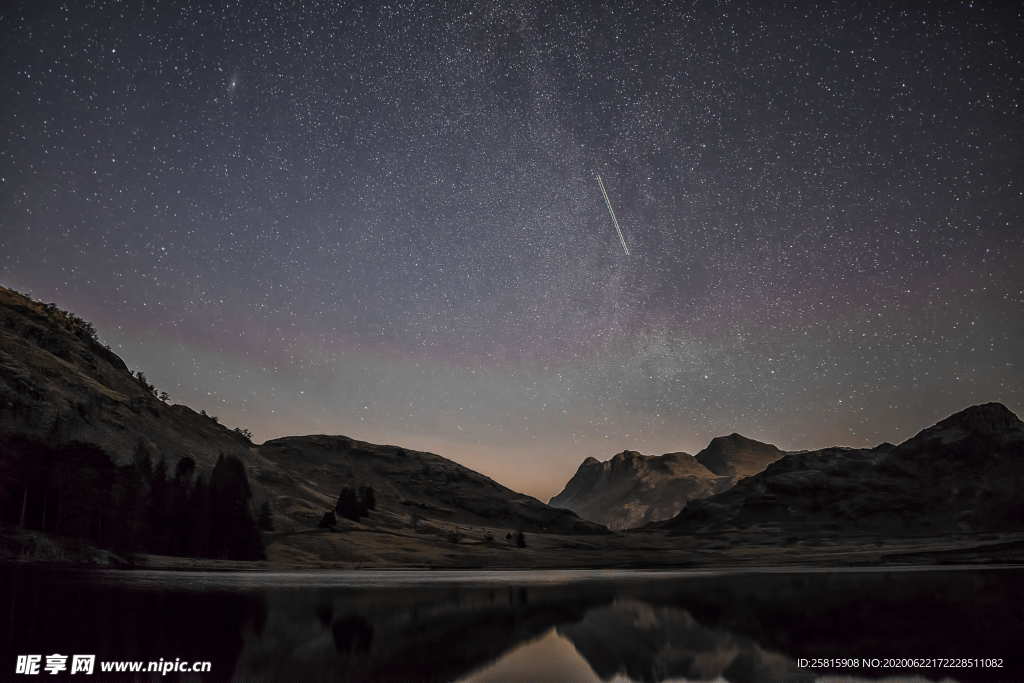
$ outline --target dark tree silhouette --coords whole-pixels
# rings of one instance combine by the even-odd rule
[[[210,489],[208,479],[201,476],[196,478],[189,500],[189,507],[186,515],[192,532],[189,539],[188,555],[200,557],[211,557],[217,554],[212,549],[211,521],[213,514],[210,497]]]
[[[211,546],[216,556],[231,559],[261,559],[265,557],[260,536],[250,511],[251,491],[244,465],[237,457],[222,455],[218,459],[210,478],[211,524]]]
[[[134,464],[121,467],[113,487],[113,508],[115,518],[118,522],[115,536],[110,546],[113,550],[123,553],[133,553],[141,548],[146,527],[146,510],[145,485],[142,475]]]
[[[188,555],[191,551],[191,540],[193,529],[190,523],[190,510],[193,503],[193,479],[196,468],[195,461],[190,457],[186,456],[178,460],[175,470],[175,476],[169,487],[169,506],[167,518],[168,538],[168,552],[175,555]]]
[[[134,376],[137,382],[151,395],[158,398],[160,397],[160,393],[153,384],[149,382],[143,372],[139,371]]]
[[[175,470],[175,480],[184,483],[190,484],[196,469],[196,463],[191,457],[186,456],[178,460]]]
[[[376,502],[374,489],[369,486],[361,486],[359,489],[359,502],[361,507],[364,512],[376,509]]]
[[[90,539],[97,542],[105,542],[103,518],[108,514],[111,501],[111,486],[115,468],[109,457],[102,449],[90,444],[71,443],[59,447],[53,454],[51,490],[55,495],[50,498],[53,502],[50,530],[57,534]]]
[[[150,485],[149,497],[147,511],[147,521],[148,525],[147,534],[148,540],[147,545],[149,550],[154,553],[165,554],[170,552],[169,514],[171,487],[167,477],[167,464],[165,459],[161,457],[154,468]]]
[[[350,487],[343,487],[340,492],[335,507],[334,512],[340,517],[355,521],[361,518],[365,513],[358,496],[355,490]]]
[[[133,462],[135,467],[141,476],[144,483],[148,485],[152,478],[153,472],[152,454],[141,439],[136,445],[133,455]]]
[[[1,437],[0,442],[0,523],[81,539],[123,553],[146,552],[239,559],[259,559],[263,557],[262,541],[250,510],[251,494],[244,466],[236,457],[221,457],[208,482],[195,476],[196,464],[189,456],[176,461],[173,478],[169,478],[167,462],[162,456],[154,468],[151,454],[142,442],[136,447],[131,465],[119,466],[97,445],[73,442],[54,447],[25,437]]]
[[[273,531],[274,529],[272,508],[269,500],[262,502],[258,517],[258,526],[263,531]]]
[[[328,528],[333,529],[337,524],[337,519],[334,512],[330,511],[326,511],[323,515],[317,527],[323,529]]]
[[[0,464],[5,482],[4,495],[0,499],[0,522],[60,535],[85,539],[97,544],[112,545],[117,539],[117,517],[114,513],[114,486],[119,470],[103,450],[91,444],[73,442],[54,448],[28,438],[11,437],[0,440]]]

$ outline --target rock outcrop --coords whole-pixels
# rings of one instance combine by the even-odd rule
[[[721,531],[733,528],[762,527],[796,535],[844,535],[868,533],[891,536],[942,531],[979,531],[1024,528],[1024,424],[1002,404],[991,403],[967,408],[894,447],[886,443],[872,449],[834,448],[788,455],[758,474],[742,480],[726,492],[690,503],[676,517],[662,525],[679,533]]]
[[[586,519],[603,524],[612,529],[622,529],[641,526],[651,522],[671,518],[690,500],[705,497],[719,491],[726,483],[726,478],[718,477],[687,453],[670,453],[659,456],[644,455],[634,451],[623,451],[607,461],[601,462],[591,457],[586,459],[561,493],[551,499],[550,505],[571,510]]]
[[[690,501],[705,498],[728,489],[738,480],[756,473],[787,454],[774,446],[735,434],[714,438],[696,457],[682,452],[653,456],[627,450],[604,462],[588,456],[562,491],[550,500],[550,505],[572,510],[585,519],[603,524],[612,529],[634,528],[673,517]]]

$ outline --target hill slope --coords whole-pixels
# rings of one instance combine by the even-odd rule
[[[316,435],[273,439],[259,446],[255,472],[256,480],[301,504],[290,508],[296,516],[301,509],[309,522],[333,504],[338,491],[345,486],[372,486],[376,492],[377,508],[398,516],[494,528],[557,533],[604,533],[604,527],[583,520],[570,511],[548,506],[529,496],[512,491],[479,473],[435,454],[362,442],[343,436]]]
[[[312,529],[324,511],[332,508],[342,486],[372,486],[377,490],[378,510],[360,528],[380,522],[390,525],[406,524],[412,515],[446,524],[470,524],[531,532],[606,533],[603,527],[580,519],[570,511],[551,508],[528,496],[511,491],[488,478],[440,456],[355,441],[347,437],[287,437],[255,446],[248,438],[183,405],[167,405],[143,379],[133,375],[118,356],[98,342],[90,324],[51,305],[43,304],[0,286],[0,436],[23,435],[54,445],[75,441],[97,444],[119,463],[130,462],[136,449],[142,447],[156,458],[165,457],[173,472],[174,463],[185,455],[194,458],[200,471],[210,471],[220,454],[235,455],[244,462],[254,486],[256,501],[271,500],[278,529],[293,532]],[[316,558],[319,554],[316,543],[303,538],[305,555]]]
[[[131,373],[119,357],[96,340],[90,324],[53,307],[42,304],[0,286],[0,434],[19,434],[39,438],[53,444],[77,440],[99,444],[118,462],[127,462],[140,444],[172,461],[189,454],[203,467],[211,468],[220,453],[245,456],[253,446],[246,438],[183,405],[167,405]]]
[[[1024,524],[1024,424],[1002,404],[992,403],[967,408],[895,447],[887,443],[873,449],[830,449],[789,455],[770,465],[764,472],[745,479],[721,494],[689,503],[680,514],[662,525],[682,534],[759,526],[807,534],[873,532],[893,536],[945,530],[974,531],[1023,528]]]

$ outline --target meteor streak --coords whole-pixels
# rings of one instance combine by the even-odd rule
[[[600,175],[597,175],[596,177],[606,204],[608,211],[617,233],[624,251],[625,255],[629,256],[630,254],[615,214],[605,187]]]

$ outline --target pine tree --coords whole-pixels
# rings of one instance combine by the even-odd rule
[[[124,553],[134,553],[142,548],[145,527],[146,505],[143,480],[138,468],[133,465],[127,465],[120,468],[113,489],[114,503],[112,507],[114,518],[117,522],[117,533],[110,546],[116,551]]]
[[[355,521],[357,521],[364,514],[358,497],[356,491],[349,487],[343,487],[340,492],[334,511],[338,516]]]
[[[261,530],[266,531],[273,531],[274,529],[272,508],[269,500],[263,502],[260,508],[258,519],[258,525]]]
[[[359,489],[359,503],[364,515],[365,515],[367,511],[376,509],[375,493],[373,488],[369,486],[361,486]]]
[[[199,476],[195,481],[189,501],[187,516],[190,532],[188,539],[186,555],[197,557],[211,557],[216,556],[211,547],[211,527],[213,523],[213,513],[211,507],[209,491],[209,484],[206,478]]]
[[[143,441],[139,440],[136,445],[133,455],[133,463],[141,476],[144,483],[148,485],[152,478],[153,472],[153,468],[152,457],[148,449]]]
[[[210,479],[211,523],[211,548],[215,556],[230,559],[261,559],[265,556],[259,532],[250,510],[251,491],[244,465],[237,457],[222,455],[218,459]]]
[[[191,479],[195,472],[196,468],[196,463],[191,457],[186,456],[179,459],[175,469],[175,479],[181,482],[191,484]]]
[[[147,512],[148,533],[146,540],[146,547],[152,553],[165,554],[170,551],[169,546],[168,512],[170,505],[170,487],[167,476],[167,462],[162,456],[154,468],[150,482]]]
[[[53,529],[58,533],[99,543],[105,543],[105,517],[111,505],[111,492],[114,470],[113,462],[105,451],[92,444],[74,442],[57,447],[53,459],[55,476],[51,481],[54,504],[53,515]]]
[[[197,463],[190,457],[186,456],[178,460],[175,469],[175,476],[169,487],[169,506],[167,519],[168,531],[168,551],[175,555],[185,555],[189,554],[191,542],[189,537],[195,532],[190,523],[189,511],[192,504],[193,486],[193,478]]]

